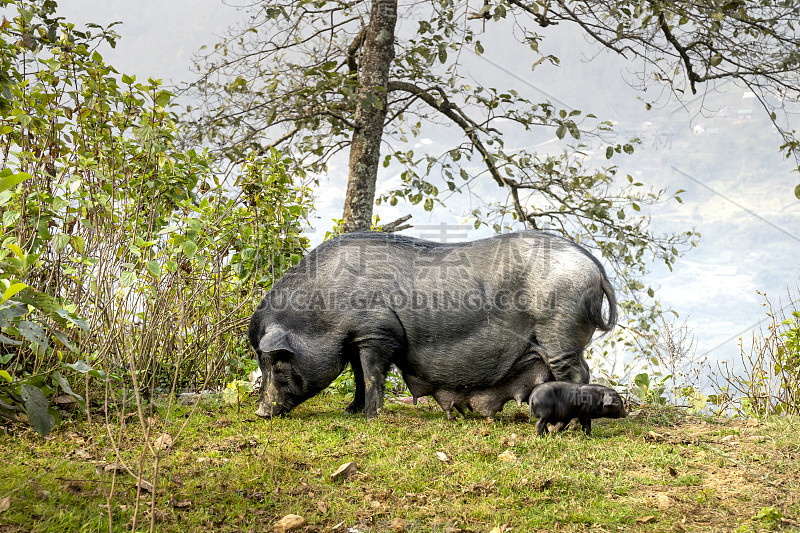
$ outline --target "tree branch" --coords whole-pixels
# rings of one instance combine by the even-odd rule
[[[694,71],[692,66],[691,59],[688,54],[686,48],[682,46],[670,30],[663,11],[659,11],[658,18],[659,25],[668,42],[673,46],[680,55],[684,63],[690,83],[691,90],[693,94],[697,94],[696,85],[696,81],[701,81],[699,76]]]
[[[388,91],[403,91],[413,94],[454,122],[462,129],[468,138],[481,155],[489,173],[499,186],[507,188],[511,195],[517,215],[521,221],[526,221],[535,227],[533,221],[528,218],[520,201],[517,188],[519,184],[516,180],[502,176],[494,161],[494,158],[484,145],[477,133],[479,127],[467,119],[462,110],[446,98],[444,91],[436,89],[442,96],[438,98],[431,95],[428,91],[409,82],[393,80],[387,86]]]
[[[363,44],[366,33],[366,27],[362,27],[355,37],[353,42],[348,46],[346,63],[350,72],[353,73],[357,72],[358,66],[356,59],[356,54]]]

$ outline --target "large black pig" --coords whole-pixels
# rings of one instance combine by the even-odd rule
[[[355,398],[345,412],[364,411],[369,420],[382,409],[386,374],[392,362],[400,369],[413,395],[450,395],[451,407],[466,406],[468,401],[492,404],[484,410],[493,415],[497,405],[513,398],[526,398],[541,373],[535,363],[543,361],[556,380],[588,383],[589,373],[582,353],[596,330],[609,331],[616,322],[616,301],[602,265],[589,253],[565,238],[538,232],[519,232],[467,243],[441,244],[394,234],[364,232],[343,235],[320,245],[276,282],[251,318],[248,338],[258,358],[263,384],[257,415],[267,417],[284,413],[324,389],[351,363],[356,383]],[[603,318],[603,298],[609,302],[608,320]]]
[[[537,417],[536,428],[538,436],[544,436],[549,423],[555,425],[558,431],[563,430],[570,421],[575,418],[579,420],[584,431],[587,435],[591,435],[591,420],[597,418],[623,418],[627,416],[622,399],[617,392],[610,388],[597,384],[583,384],[556,382],[547,382],[535,388],[529,398],[530,418]]]

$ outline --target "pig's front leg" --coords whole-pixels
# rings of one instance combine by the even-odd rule
[[[354,400],[343,410],[347,414],[354,414],[365,411],[365,388],[363,371],[360,360],[356,357],[355,357],[350,361],[353,374],[355,387]]]
[[[385,384],[389,367],[391,363],[390,354],[387,350],[370,345],[360,347],[359,354],[363,374],[364,392],[364,410],[367,421],[377,417],[383,407]]]

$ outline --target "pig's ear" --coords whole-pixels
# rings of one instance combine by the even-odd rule
[[[274,328],[267,331],[262,337],[259,343],[259,350],[263,356],[268,357],[273,360],[287,360],[294,356],[294,352],[288,341],[288,336],[285,330],[281,328]]]
[[[608,407],[614,404],[614,398],[611,394],[607,393],[604,393],[603,400],[603,407]]]

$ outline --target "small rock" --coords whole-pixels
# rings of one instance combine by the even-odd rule
[[[652,523],[656,522],[656,517],[652,515],[647,516],[636,519],[636,523],[640,523],[645,524]]]
[[[299,515],[289,514],[280,519],[274,526],[274,530],[278,533],[286,533],[302,527],[306,524],[306,520]]]
[[[754,418],[749,418],[746,423],[746,426],[749,427],[757,427],[759,426],[759,422],[758,419]]]
[[[447,455],[445,453],[441,452],[435,452],[436,457],[441,461],[446,463],[447,461],[448,463],[449,459]]]
[[[504,462],[509,463],[515,462],[517,459],[517,457],[515,453],[509,449],[498,455],[499,459]]]
[[[356,463],[352,462],[348,462],[341,465],[335,472],[331,474],[330,479],[334,482],[338,481],[342,481],[353,474],[357,472],[358,469]]]
[[[402,518],[394,518],[391,522],[389,526],[390,529],[398,533],[402,533],[406,531],[407,526],[407,522]]]
[[[628,413],[628,417],[626,418],[632,419],[636,419],[640,418],[644,416],[643,410],[641,409],[637,409]]]
[[[659,494],[656,498],[656,503],[657,507],[661,510],[665,510],[672,507],[672,501],[670,497],[664,494]]]

